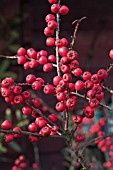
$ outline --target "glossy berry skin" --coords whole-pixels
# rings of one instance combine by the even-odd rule
[[[76,142],[82,142],[84,140],[84,136],[81,134],[77,134],[76,137]]]
[[[30,124],[29,123],[28,128],[29,132],[36,132],[38,128],[37,127],[37,126],[34,122]]]
[[[81,123],[83,119],[81,115],[72,115],[72,121],[77,124]]]
[[[44,34],[47,36],[52,36],[54,33],[54,29],[49,29],[51,28],[47,27],[44,29]]]
[[[2,80],[1,85],[3,88],[6,88],[13,84],[10,80],[10,78],[6,78]],[[13,81],[14,83],[14,80]]]
[[[53,79],[53,84],[57,86],[62,79],[61,76],[55,76]]]
[[[57,4],[53,4],[52,6],[51,4],[51,11],[54,13],[58,13],[60,8],[61,7]]]
[[[46,45],[51,47],[55,45],[55,39],[52,37],[48,37],[46,40]]]
[[[61,112],[65,110],[66,108],[66,106],[64,102],[58,102],[55,107],[58,112]]]
[[[55,20],[55,16],[52,14],[48,14],[47,16],[46,14],[45,20],[47,23],[51,20]]]
[[[99,70],[98,70],[97,74],[100,79],[102,80],[106,78],[108,74],[106,70],[102,69],[101,69]]]
[[[26,92],[25,90],[22,94],[23,99],[25,100],[29,100],[31,96],[31,93],[30,92],[26,90]]]
[[[54,55],[49,55],[48,58],[48,62],[55,63],[56,61],[56,56]]]
[[[1,95],[4,97],[6,97],[10,95],[11,93],[9,88],[5,88],[1,87]]]
[[[27,52],[25,48],[21,47],[20,47],[17,52],[18,55],[21,56],[25,56],[26,52]]]
[[[20,131],[21,133],[22,129],[18,127],[16,127],[12,129],[14,130],[12,131]],[[13,134],[14,138],[19,138],[23,135],[20,134]]]
[[[24,106],[22,109],[22,113],[26,115],[29,115],[32,111],[32,109],[28,106]]]
[[[31,74],[30,74],[26,76],[26,82],[30,84],[34,82],[36,79],[35,75]]]
[[[7,130],[12,128],[12,122],[11,124],[10,120],[4,120],[6,121],[2,122],[1,127],[3,130]]]
[[[29,61],[29,68],[33,68],[37,67],[39,63],[34,59],[31,59],[31,61]]]
[[[57,22],[54,20],[50,20],[47,25],[50,29],[56,29],[57,27]]]
[[[13,97],[15,98],[13,100],[14,104],[21,104],[23,101],[23,99],[21,95],[17,95]]]
[[[62,5],[59,10],[59,12],[61,15],[65,15],[69,12],[69,8],[67,6],[63,5]]]
[[[57,121],[57,116],[54,112],[52,115],[51,113],[48,117],[48,119],[54,123]]]
[[[66,38],[61,38],[61,39],[63,46],[67,46],[68,44],[68,42]]]
[[[45,94],[50,94],[54,92],[54,86],[50,84],[46,84],[48,85],[45,85],[43,90]]]
[[[109,56],[112,60],[113,58],[113,49],[111,49],[109,53]]]
[[[66,47],[64,46],[60,47],[58,50],[59,54],[63,57],[67,56],[67,52],[68,52]]]
[[[100,81],[98,74],[93,74],[91,77],[91,82],[94,84],[98,84]]]
[[[30,142],[34,142],[38,141],[38,138],[35,136],[33,136],[29,135],[28,140],[29,138]]]
[[[70,67],[71,70],[78,68],[79,66],[79,64],[77,60],[73,60],[72,62],[71,60]]]
[[[58,92],[56,95],[57,100],[62,101],[66,100],[66,94],[63,92]]]
[[[75,90],[79,91],[84,89],[84,82],[80,80],[77,80],[75,83]]]
[[[38,81],[34,81],[32,84],[32,89],[36,91],[41,89],[42,86],[40,82]]]
[[[46,50],[42,50],[39,52],[40,56],[45,56],[46,58],[48,54]]]
[[[63,45],[63,44],[61,40],[59,39],[58,38],[55,42],[55,46],[58,47],[64,46]]]
[[[14,138],[13,134],[5,134],[4,137],[6,143],[7,143],[11,142]]]
[[[94,116],[94,112],[93,108],[89,107],[91,106],[86,106],[84,109],[83,114],[84,112],[84,115],[88,118],[93,118]]]
[[[66,106],[70,108],[70,107],[74,107],[76,103],[76,100],[75,99],[70,97],[71,98],[68,98],[66,102]]]
[[[41,128],[47,125],[47,121],[42,118],[38,119],[37,117],[35,121],[35,122],[37,126]]]
[[[46,63],[48,64],[44,64],[43,69],[44,72],[50,72],[53,68],[52,64],[50,63]]]
[[[48,126],[44,126],[40,131],[40,133],[42,136],[46,136],[50,135],[51,131],[51,130]]]
[[[47,63],[47,58],[45,56],[41,56],[38,61],[40,65],[43,65]]]
[[[25,64],[26,62],[26,57],[24,56],[19,56],[17,60],[17,63],[20,64]]]
[[[89,102],[89,106],[93,108],[99,105],[99,101],[95,98],[91,99]]]
[[[87,71],[83,73],[82,78],[87,81],[88,80],[90,80],[92,75],[91,74],[91,73]]]
[[[73,72],[74,76],[79,77],[82,75],[82,69],[81,68],[77,68],[73,70]]]
[[[74,60],[78,58],[78,55],[76,51],[72,50],[70,50],[69,52],[68,50],[67,57],[69,60]]]
[[[34,98],[36,99],[32,99],[32,102],[31,100],[33,107],[38,108],[40,106],[40,102],[39,98]]]
[[[49,0],[47,1],[51,4],[57,3],[58,0]]]
[[[27,51],[27,54],[30,58],[35,59],[36,59],[37,54],[35,50],[33,48],[29,48]]]

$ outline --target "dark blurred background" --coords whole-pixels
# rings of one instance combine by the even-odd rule
[[[79,56],[80,67],[84,70],[88,70],[94,73],[100,68],[107,68],[112,61],[108,56],[110,48],[113,48],[113,0],[66,0],[62,0],[61,3],[67,5],[70,9],[69,14],[61,17],[61,28],[60,37],[66,37],[71,43],[71,36],[73,35],[74,27],[72,24],[73,21],[82,17],[86,16],[87,18],[81,22],[77,35],[75,46]],[[46,38],[43,33],[43,31],[46,26],[45,20],[45,16],[50,12],[50,4],[45,0],[0,0],[0,54],[7,54],[11,55],[15,54],[17,49],[21,46],[28,48],[33,47],[36,51],[43,49],[47,50],[51,53],[53,49],[46,47],[45,42]],[[38,142],[39,152],[41,163],[42,170],[63,170],[63,157],[61,151],[64,146],[63,141],[58,139],[52,140],[47,139]],[[22,68],[15,67],[16,63],[15,61],[7,62],[1,59],[0,60],[0,68],[5,65],[5,68],[2,70],[0,69],[1,78],[8,75],[12,75],[16,80],[18,76],[18,81],[22,81],[26,74],[24,73]],[[19,141],[23,148],[23,152],[27,157],[33,161],[34,157],[32,153],[33,153],[32,144],[27,143],[27,139],[23,141]],[[3,157],[1,153],[0,158],[0,170],[9,170],[12,165],[12,161],[6,162],[1,159]],[[13,151],[9,148],[9,152],[3,156],[12,157],[14,160],[18,154]],[[113,70],[107,80],[107,85],[113,87],[111,79],[113,75]],[[4,107],[1,99],[0,108],[1,106],[4,113],[5,108],[5,104]],[[38,75],[42,75],[41,71],[37,72]],[[106,103],[109,99],[109,95],[106,99]],[[48,101],[48,104],[52,105],[51,101]],[[51,78],[50,77],[49,73],[47,78]]]

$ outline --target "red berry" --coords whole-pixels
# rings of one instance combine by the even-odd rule
[[[67,46],[68,44],[68,42],[66,38],[61,38],[61,39],[63,46]]]
[[[60,80],[62,80],[61,76],[55,76],[53,79],[53,84],[57,86],[59,84]]]
[[[65,15],[69,12],[69,8],[67,6],[63,5],[62,5],[59,10],[59,12],[61,15]]]
[[[10,142],[14,139],[14,138],[13,134],[5,134],[4,136],[5,142],[9,143]]]
[[[91,82],[94,84],[98,84],[100,82],[100,78],[99,78],[98,74],[93,74],[91,77]]]
[[[111,49],[109,53],[109,56],[112,60],[113,58],[113,49]]]
[[[34,122],[28,125],[28,130],[31,132],[36,132],[38,128],[37,127],[37,126]]]
[[[48,37],[46,40],[46,45],[49,46],[54,46],[55,44],[55,39],[51,37]]]
[[[32,60],[29,62],[29,68],[34,68],[38,66],[38,62],[34,59],[30,59]]]
[[[47,27],[44,29],[44,34],[47,36],[52,36],[54,33],[54,29],[49,29],[51,28]]]
[[[57,3],[58,0],[49,0],[47,1],[51,4]]]
[[[22,87],[17,85],[18,86],[14,86],[13,85],[12,90],[15,95],[18,95],[22,93]]]
[[[41,56],[38,61],[39,63],[39,64],[43,65],[47,63],[47,58],[45,56]]]
[[[63,45],[62,41],[59,39],[58,38],[55,42],[55,46],[60,47],[64,46]]]
[[[70,67],[71,71],[73,69],[75,69],[79,67],[79,64],[77,60],[73,60],[72,62],[71,60]]]
[[[17,60],[17,63],[20,64],[25,64],[26,62],[26,57],[24,56],[19,56]]]
[[[26,81],[26,82],[30,84],[34,82],[36,79],[36,78],[33,74],[29,74],[28,76],[27,74]]]
[[[74,107],[76,103],[76,100],[73,98],[69,97],[66,102],[66,106],[70,108],[70,107]]]
[[[67,73],[65,73],[64,75],[63,73],[63,78],[64,82],[70,82],[72,79],[71,74]]]
[[[32,99],[32,102],[31,100],[33,107],[38,108],[40,106],[40,102],[39,98],[34,98],[36,99]]]
[[[1,95],[4,97],[8,97],[11,93],[9,88],[5,88],[1,87]]]
[[[6,121],[2,122],[1,127],[3,130],[7,130],[12,128],[12,122],[11,124],[10,120],[4,120]]]
[[[106,78],[108,74],[106,70],[102,69],[98,70],[97,74],[101,80]]]
[[[22,129],[18,127],[16,127],[12,129],[14,130],[12,131],[18,131],[19,132],[20,131],[21,133]],[[15,137],[13,138],[19,138],[23,135],[17,133],[17,134],[12,135]]]
[[[81,68],[77,68],[73,70],[73,72],[74,76],[78,77],[82,75],[82,69]]]
[[[83,111],[85,116],[88,118],[93,118],[94,116],[94,112],[93,108],[89,107],[91,106],[87,106],[83,109],[85,110]]]
[[[74,60],[78,58],[78,55],[76,51],[72,50],[70,50],[69,52],[68,50],[67,57],[69,60]]]
[[[36,59],[37,54],[35,50],[32,48],[31,48],[27,50],[27,54],[30,58],[35,59]]]
[[[91,78],[91,73],[87,71],[83,73],[82,78],[85,80],[90,80]]]
[[[25,100],[29,100],[31,96],[31,93],[30,92],[26,90],[26,92],[25,90],[22,94],[23,99]]]
[[[57,22],[54,20],[50,20],[47,25],[50,29],[56,29],[57,27]]]
[[[46,58],[48,54],[46,50],[42,50],[39,52],[40,56],[45,56]]]
[[[50,63],[46,63],[48,64],[44,64],[43,69],[44,72],[50,72],[53,68],[52,64]]]
[[[67,48],[64,46],[60,47],[58,50],[59,54],[63,57],[67,56]]]
[[[23,65],[25,70],[29,69],[30,68],[29,63],[29,61],[28,61],[23,64],[25,65]]]
[[[21,95],[17,95],[13,97],[15,98],[13,100],[15,104],[21,104],[23,101],[23,97]]]
[[[38,81],[34,81],[32,84],[32,89],[35,90],[40,90],[42,86],[40,82]]]
[[[79,91],[84,89],[84,82],[80,80],[77,80],[75,84],[75,90]]]
[[[53,4],[51,7],[51,11],[54,13],[58,13],[60,8],[61,7],[57,4]]]
[[[24,106],[22,109],[22,113],[26,115],[29,115],[31,113],[32,109],[28,106]]]
[[[50,85],[52,84],[48,84],[46,85],[45,85],[43,90],[45,94],[50,94],[54,92],[54,86]]]
[[[45,17],[45,21],[48,22],[51,20],[55,20],[55,16],[53,14],[49,14]]]
[[[55,55],[49,55],[48,57],[48,61],[52,63],[55,63],[56,62],[56,58]]]
[[[93,108],[99,105],[99,101],[95,98],[94,98],[89,101],[89,105]]]
[[[26,49],[22,47],[20,47],[17,52],[18,55],[20,56],[24,56],[26,53]]]
[[[41,128],[47,125],[47,121],[42,118],[38,119],[40,118],[36,118],[35,122],[37,126]]]
[[[82,122],[83,119],[81,115],[74,115],[73,114],[72,119],[73,122],[78,124]]]
[[[66,100],[66,94],[63,92],[58,92],[56,95],[57,100],[62,101]]]
[[[46,136],[50,135],[51,131],[51,130],[48,126],[44,126],[40,131],[40,133],[42,136]]]
[[[66,106],[64,102],[58,102],[55,107],[58,112],[63,112],[66,108]]]
[[[57,116],[54,112],[52,115],[51,113],[48,117],[49,120],[55,123],[57,120]]]
[[[39,139],[35,136],[33,136],[29,135],[28,140],[29,138],[30,142],[35,142]]]
[[[76,137],[76,141],[78,142],[82,142],[84,140],[84,136],[81,134],[77,134]]]

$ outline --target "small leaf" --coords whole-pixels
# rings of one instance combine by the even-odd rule
[[[12,121],[12,112],[10,108],[7,108],[5,112],[5,119]]]
[[[14,142],[16,141],[11,141],[13,142],[8,143],[12,149],[19,153],[23,151],[22,150],[18,143]]]

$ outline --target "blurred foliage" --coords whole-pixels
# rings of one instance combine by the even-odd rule
[[[19,37],[18,26],[20,22],[20,18],[16,15],[15,15],[11,18],[10,19],[6,19],[4,16],[0,15],[0,24],[1,28],[0,35],[0,39],[1,43],[3,43],[4,44],[2,50],[1,48],[0,54],[5,55],[9,55],[16,54],[17,50],[19,47],[18,41],[17,41]],[[16,61],[12,59],[4,59],[2,58],[0,62],[0,76],[1,78],[10,77],[10,76],[14,78],[14,80],[17,76],[16,73],[15,73],[12,71],[7,70],[12,67],[11,66],[16,64]]]

